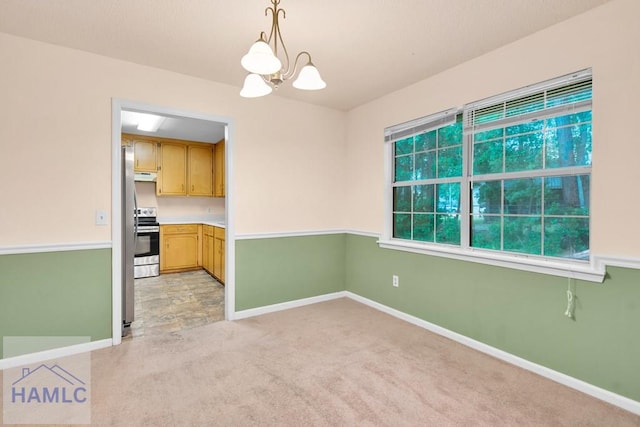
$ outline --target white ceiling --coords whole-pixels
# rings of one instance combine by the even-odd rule
[[[180,117],[164,114],[152,113],[165,118],[156,132],[148,132],[137,130],[139,119],[136,113],[145,111],[127,110],[123,110],[121,114],[121,128],[123,133],[139,135],[146,135],[184,140],[215,143],[225,138],[225,130],[226,126],[224,123],[184,117]]]
[[[609,0],[282,0],[281,7],[286,10],[286,18],[281,23],[283,38],[292,57],[303,49],[310,52],[328,87],[321,91],[298,91],[286,82],[278,91],[278,95],[342,110],[348,110],[393,91],[402,88],[604,3]],[[240,88],[246,74],[238,62],[261,31],[269,31],[271,18],[264,15],[264,9],[271,4],[266,0],[1,0],[0,5],[0,31],[229,84]]]

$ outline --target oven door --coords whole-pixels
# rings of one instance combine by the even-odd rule
[[[159,239],[159,226],[139,226],[136,237],[135,254],[136,261],[139,261],[138,258],[143,258],[154,257],[156,263],[159,261],[159,248],[160,244]]]

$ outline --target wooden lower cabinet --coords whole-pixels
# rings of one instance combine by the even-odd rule
[[[218,227],[214,227],[214,253],[214,276],[223,284],[225,280],[225,229]]]
[[[207,225],[203,225],[202,259],[202,265],[205,270],[217,279],[220,283],[224,284],[225,278],[225,228],[217,227]]]
[[[191,270],[199,268],[199,255],[201,248],[198,233],[198,224],[179,224],[177,225],[161,225],[160,230],[160,272],[165,273]]]
[[[214,273],[214,255],[215,251],[214,244],[214,226],[204,225],[203,226],[202,263],[203,268],[210,274],[213,275]]]
[[[225,229],[208,225],[190,224],[181,224],[177,225],[160,225],[160,273],[167,273],[192,270],[202,267],[224,285],[225,279]]]

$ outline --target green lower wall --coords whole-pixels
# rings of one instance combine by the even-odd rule
[[[575,281],[577,301],[574,321],[565,317],[567,279],[516,270],[379,248],[375,238],[353,235],[335,234],[314,236],[242,240],[236,241],[236,311],[243,310],[346,290],[378,302],[531,361],[640,402],[640,270],[608,267],[604,284]],[[0,336],[90,336],[93,341],[111,337],[111,249],[89,250],[0,256]],[[400,277],[400,285],[397,289],[390,285],[393,273]]]
[[[346,290],[430,322],[523,358],[640,402],[640,270],[608,267],[607,278],[603,284],[575,281],[577,301],[574,320],[565,317],[568,279],[504,268],[379,248],[375,238],[347,235],[346,240]],[[399,288],[394,288],[391,284],[393,273],[399,276]]]
[[[6,255],[0,256],[0,357],[2,353],[2,336],[90,336],[92,341],[111,338],[111,312],[112,308],[111,279],[111,249],[97,249],[72,251]]]
[[[236,240],[236,249],[235,292],[236,296],[235,309],[239,311],[279,303],[345,290],[345,235],[341,234],[328,235],[242,240]]]

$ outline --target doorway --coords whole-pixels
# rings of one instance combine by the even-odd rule
[[[114,345],[121,343],[123,293],[122,288],[122,256],[123,252],[122,229],[124,223],[122,209],[122,192],[120,182],[120,177],[122,172],[121,135],[123,128],[122,112],[134,112],[147,113],[169,118],[176,122],[213,124],[220,127],[223,131],[225,143],[225,174],[224,178],[227,188],[224,200],[224,222],[226,229],[226,237],[224,245],[225,259],[224,318],[231,321],[235,316],[235,239],[233,177],[234,129],[233,121],[228,117],[218,116],[166,107],[140,103],[126,100],[112,99],[112,262],[112,339]]]

